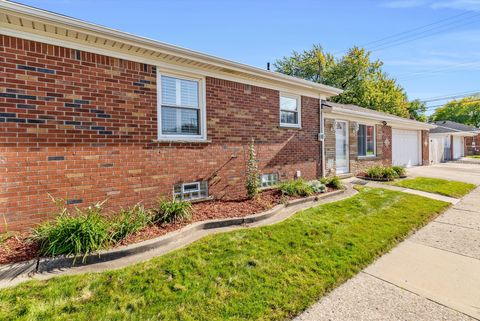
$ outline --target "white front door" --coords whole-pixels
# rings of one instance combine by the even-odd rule
[[[338,174],[349,173],[348,158],[348,126],[346,121],[336,121],[335,124],[336,149],[336,173]]]

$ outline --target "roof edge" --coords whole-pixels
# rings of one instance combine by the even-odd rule
[[[270,80],[277,81],[319,91],[332,96],[340,94],[343,90],[333,87],[290,76],[241,63],[177,46],[114,29],[56,13],[14,2],[4,0],[0,0],[0,9],[4,9],[44,19],[52,23],[58,23],[85,30],[87,32],[94,32],[109,37],[113,37],[137,44],[139,46],[147,46],[155,48],[160,51],[165,51],[202,62],[213,65],[263,77]]]
[[[369,112],[369,109],[357,106],[365,110],[363,111],[355,111],[332,105],[329,105],[331,109],[331,113],[334,114],[351,116],[382,121],[386,121],[391,124],[398,125],[404,125],[410,127],[416,127],[421,129],[430,130],[438,126],[428,123],[419,121],[388,114],[381,115],[376,112]]]

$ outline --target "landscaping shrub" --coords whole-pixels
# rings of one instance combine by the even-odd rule
[[[343,183],[342,182],[338,176],[333,176],[335,177],[331,177],[325,185],[331,188],[338,189],[343,189],[344,187]]]
[[[177,201],[173,199],[171,200],[164,199],[160,199],[158,204],[158,208],[154,209],[154,221],[161,223],[167,223],[180,221],[187,220],[191,219],[192,213],[192,208],[190,203],[186,201],[180,200]]]
[[[153,220],[152,214],[142,206],[137,204],[133,208],[127,209],[123,209],[118,213],[116,214],[111,223],[110,231],[110,240],[115,243],[120,241],[126,237],[140,230],[150,224]]]
[[[375,166],[370,168],[369,168],[366,173],[367,177],[374,179],[381,180],[388,180],[390,181],[400,177],[396,170],[391,167]]]
[[[64,205],[58,216],[52,221],[45,222],[33,230],[33,238],[39,242],[40,246],[40,254],[49,256],[64,255],[73,255],[76,257],[80,255],[85,259],[87,255],[100,249],[109,241],[109,223],[101,216],[102,207],[103,203],[98,203],[93,206],[83,209],[76,208],[76,212],[72,214]]]
[[[336,189],[343,189],[344,187],[343,183],[342,182],[338,176],[334,176],[332,177],[324,177],[320,179],[320,182],[328,187]]]
[[[248,159],[246,173],[246,180],[245,185],[247,192],[247,196],[250,198],[254,198],[258,195],[260,182],[259,179],[258,162],[256,158],[256,153],[254,143],[254,139],[252,139],[249,146],[248,155]]]
[[[324,193],[326,190],[326,186],[319,181],[317,180],[313,180],[308,183],[312,189],[314,193]]]
[[[279,190],[284,194],[290,196],[308,196],[313,194],[314,192],[311,186],[303,180],[301,179],[295,179],[297,180],[293,180],[281,183],[279,186]]]
[[[392,166],[391,168],[397,173],[399,177],[403,177],[406,176],[406,169],[404,167],[400,166]]]

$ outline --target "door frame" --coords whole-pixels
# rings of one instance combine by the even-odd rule
[[[349,144],[349,122],[346,120],[339,120],[335,119],[334,122],[335,142],[335,174],[346,174],[350,173],[350,160],[349,149],[350,151]],[[337,141],[336,128],[337,122],[344,123],[345,125],[345,134],[346,154],[346,171],[341,173],[338,172],[337,163],[337,156],[336,145]]]

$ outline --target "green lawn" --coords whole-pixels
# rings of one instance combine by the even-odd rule
[[[456,198],[460,198],[467,194],[477,186],[472,184],[455,181],[450,181],[442,179],[432,178],[418,177],[416,178],[403,180],[393,183],[393,185],[407,188],[419,190],[427,192],[436,193],[442,195]]]
[[[46,281],[31,281],[9,289],[0,290],[0,320],[7,320],[178,320],[283,320],[296,315],[312,304],[321,296],[354,275],[376,258],[390,249],[413,230],[423,225],[447,207],[447,203],[409,194],[381,189],[361,188],[360,193],[350,198],[300,212],[289,219],[275,225],[252,229],[245,229],[209,236],[187,247],[149,261],[119,270],[101,273],[59,277]]]
[[[465,157],[469,158],[473,158],[480,159],[480,155],[472,155],[468,156]]]

